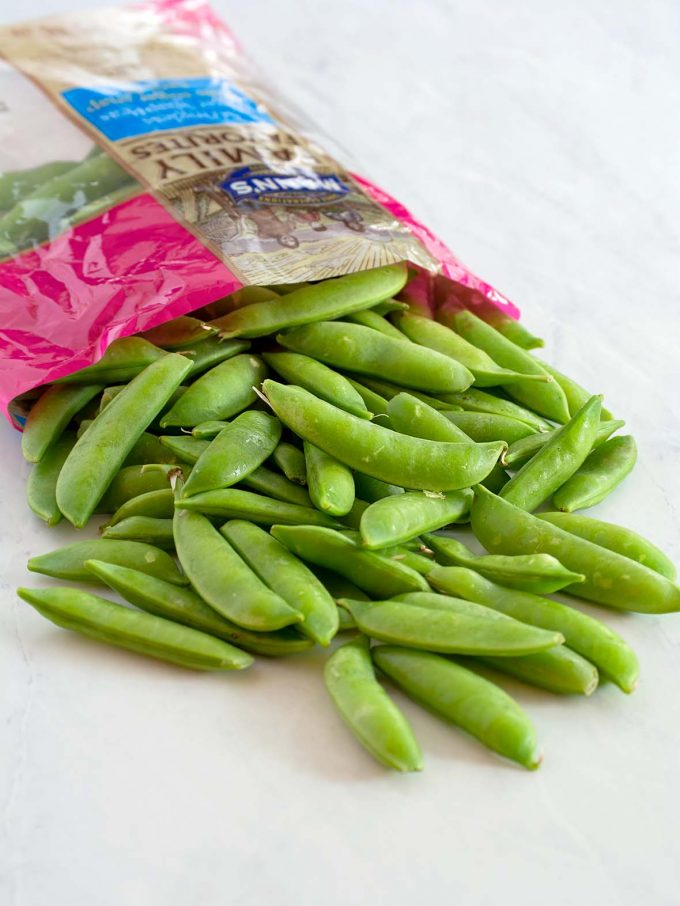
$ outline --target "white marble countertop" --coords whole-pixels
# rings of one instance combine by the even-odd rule
[[[562,699],[511,685],[534,719],[545,748],[545,764],[534,775],[513,767],[407,702],[403,703],[426,752],[426,771],[419,776],[392,776],[373,764],[345,730],[326,698],[320,674],[321,656],[259,664],[249,675],[198,676],[112,650],[58,630],[16,600],[13,588],[26,581],[25,559],[73,537],[67,529],[48,530],[29,515],[23,499],[27,468],[20,460],[18,435],[6,426],[0,429],[2,519],[0,523],[0,902],[9,906],[178,906],[229,904],[288,906],[419,902],[468,906],[572,906],[576,903],[663,906],[680,903],[679,789],[680,715],[680,616],[603,615],[635,645],[642,663],[642,683],[631,698],[607,684],[590,700]],[[474,269],[519,303],[528,325],[546,339],[546,357],[605,398],[639,440],[639,464],[625,485],[597,510],[600,516],[638,528],[680,561],[679,244],[679,7],[673,0],[576,0],[570,4],[492,0],[230,2],[216,4],[258,61],[292,99],[349,149],[368,174],[412,208]],[[72,0],[35,0],[26,8],[0,0],[3,20],[86,5]]]

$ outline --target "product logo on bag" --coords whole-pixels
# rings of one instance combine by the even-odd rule
[[[294,205],[323,205],[335,203],[350,192],[349,186],[335,173],[322,174],[309,171],[300,171],[283,173],[246,167],[232,173],[219,185],[236,203],[245,201],[250,202],[257,201],[265,204]]]

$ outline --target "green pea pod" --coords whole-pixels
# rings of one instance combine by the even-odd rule
[[[211,420],[202,423],[196,426],[192,430],[192,436],[196,439],[211,439],[219,434],[230,422],[217,420]]]
[[[560,372],[551,365],[538,358],[536,360],[543,369],[559,384],[563,391],[568,403],[570,414],[573,416],[591,398],[592,394],[574,381],[569,377]],[[603,408],[601,414],[602,421],[607,421],[613,418],[612,414],[607,410]]]
[[[494,555],[476,556],[466,546],[456,539],[438,535],[428,534],[423,536],[423,542],[434,552],[440,563],[470,568],[478,572],[483,576],[506,587],[518,589],[540,595],[554,593],[573,583],[584,581],[584,577],[565,568],[559,561],[549,554],[537,554],[510,556]]]
[[[58,384],[116,384],[130,381],[159,359],[167,357],[169,354],[138,337],[123,337],[112,342],[99,360],[94,364],[80,369],[58,380]]]
[[[639,665],[634,652],[622,638],[603,623],[574,608],[555,601],[526,592],[508,589],[489,580],[478,573],[463,567],[436,567],[427,575],[430,584],[444,594],[459,596],[495,609],[508,616],[542,628],[559,632],[564,636],[566,645],[596,666],[600,671],[608,676],[625,692],[630,693],[635,689],[639,674]]]
[[[62,514],[57,504],[56,495],[56,485],[61,469],[76,441],[76,437],[71,433],[64,433],[57,441],[50,446],[39,462],[34,465],[29,475],[26,488],[27,502],[31,510],[49,525],[56,525],[62,518]]]
[[[395,646],[379,646],[372,651],[375,665],[414,700],[439,716],[466,731],[492,750],[530,769],[536,769],[542,760],[533,726],[519,705],[498,686],[447,658],[438,655]]]
[[[27,567],[30,571],[65,580],[88,582],[93,578],[84,566],[85,560],[96,559],[135,569],[177,585],[187,584],[187,580],[179,571],[173,559],[165,552],[151,545],[135,541],[99,539],[77,542],[44,554],[29,559]]]
[[[350,611],[360,631],[377,640],[435,652],[480,655],[516,656],[543,650],[561,644],[564,640],[561,634],[544,630],[515,621],[497,619],[497,615],[489,612],[482,614],[458,613],[448,610],[436,610],[410,603],[392,600],[368,602],[343,599],[338,603]]]
[[[237,417],[213,440],[199,457],[183,489],[183,496],[188,497],[204,492],[230,487],[245,478],[266,460],[274,451],[280,439],[281,433],[281,424],[277,419],[261,411],[248,411]]]
[[[226,420],[250,406],[258,398],[254,388],[259,385],[265,377],[266,370],[263,362],[259,357],[252,355],[238,355],[218,365],[196,380],[166,414],[162,418],[160,423],[162,428],[170,426],[192,427],[208,420]]]
[[[361,396],[345,377],[322,363],[308,356],[292,352],[263,353],[263,358],[268,365],[289,383],[301,386],[330,403],[359,417],[369,419],[372,414],[367,408]]]
[[[122,521],[134,517],[146,517],[162,519],[171,519],[174,514],[174,495],[172,490],[169,486],[159,490],[145,492],[130,499],[121,505],[110,518],[108,525],[113,526]]]
[[[300,631],[322,646],[327,647],[338,630],[338,609],[333,598],[312,572],[282,544],[261,528],[245,521],[231,520],[219,530],[242,558],[261,580],[293,608],[303,613],[304,619],[300,626]]]
[[[101,536],[106,539],[116,539],[145,542],[163,549],[174,549],[174,542],[172,518],[164,518],[144,516],[130,516],[104,528]]]
[[[369,308],[399,292],[407,280],[407,269],[402,263],[350,274],[303,287],[288,294],[284,297],[257,303],[230,313],[212,324],[226,337],[261,337],[280,330],[320,320],[340,317],[362,309]]]
[[[176,508],[184,509],[215,517],[222,517],[226,519],[244,519],[257,523],[267,525],[279,524],[336,527],[340,524],[327,515],[311,507],[303,506],[269,498],[253,492],[230,488],[196,494],[189,498],[183,498],[176,501]]]
[[[430,440],[455,443],[468,442],[472,439],[442,412],[423,402],[412,394],[401,392],[390,399],[387,408],[392,428],[401,433]]]
[[[494,307],[483,311],[482,318],[506,338],[522,349],[529,350],[545,346],[544,340],[534,335],[520,322]]]
[[[480,412],[444,410],[441,414],[470,438],[478,443],[484,443],[501,441],[509,445],[531,434],[535,433],[535,429],[524,422],[506,416]]]
[[[32,192],[52,179],[65,173],[74,168],[77,164],[73,161],[52,161],[32,168],[3,172],[0,176],[0,211],[5,211],[11,208]]]
[[[285,476],[279,474],[263,466],[261,466],[241,480],[240,484],[247,488],[267,497],[304,507],[313,508],[313,504],[306,490],[298,484],[288,480]]]
[[[187,346],[191,346],[206,340],[217,333],[216,329],[196,318],[189,316],[181,316],[138,334],[144,339],[163,349],[174,350]]]
[[[47,588],[35,589],[19,588],[18,595],[45,617],[60,626],[80,633],[96,640],[192,669],[205,670],[221,670],[244,669],[254,661],[250,655],[219,639],[196,630],[147,613],[136,611],[91,594],[70,588]]]
[[[207,604],[236,624],[255,631],[272,631],[301,621],[304,617],[299,611],[289,606],[279,595],[267,588],[227,541],[203,515],[176,508],[174,519],[174,533],[177,555],[184,570],[194,588]]]
[[[352,538],[331,529],[308,525],[291,526],[273,525],[270,533],[294,554],[306,561],[340,574],[370,596],[385,597],[411,591],[427,591],[429,586],[423,577],[412,569],[379,554],[361,549]]]
[[[395,299],[387,299],[382,302],[372,307],[372,311],[382,316],[388,315],[394,312],[400,312],[407,311],[410,307],[408,302]]]
[[[600,421],[601,397],[593,397],[586,405],[521,468],[501,490],[499,495],[516,506],[532,511],[545,501],[581,467],[592,449]]]
[[[548,432],[554,427],[547,421],[530,410],[511,401],[472,387],[463,392],[441,395],[440,399],[444,403],[462,408],[464,411],[486,413],[511,418],[527,424],[537,432]]]
[[[224,340],[220,337],[210,336],[207,340],[203,340],[191,346],[182,347],[181,354],[190,360],[192,365],[189,376],[192,380],[205,372],[234,357],[249,350],[251,344],[246,340]]]
[[[351,511],[355,498],[355,488],[352,473],[348,467],[307,441],[304,441],[304,452],[309,495],[314,505],[320,510],[334,516],[343,516]]]
[[[382,315],[373,310],[364,310],[346,316],[343,320],[375,330],[385,335],[399,340],[403,340],[405,335]]]
[[[490,355],[499,365],[521,373],[547,375],[545,371],[529,353],[518,347],[469,311],[461,310],[452,315],[452,325],[457,333]],[[564,392],[556,381],[550,379],[547,383],[539,382],[503,385],[511,396],[519,402],[544,417],[561,423],[567,422],[570,416],[567,402]]]
[[[184,435],[163,435],[159,439],[161,445],[181,462],[186,463],[191,465],[195,464],[208,448],[210,441]]]
[[[362,515],[360,525],[361,538],[365,547],[373,550],[400,544],[422,534],[455,522],[468,514],[473,495],[469,489],[441,494],[412,492],[386,497],[371,504]]]
[[[482,480],[490,473],[505,448],[504,444],[441,443],[403,435],[339,410],[302,389],[266,380],[263,389],[272,407],[283,423],[301,437],[316,445],[349,467],[392,484],[407,488],[440,491],[462,489]]]
[[[624,479],[633,470],[637,457],[637,448],[634,438],[630,435],[613,437],[591,452],[580,467],[553,495],[553,504],[557,509],[568,512],[593,506],[605,499]]]
[[[387,418],[388,402],[384,397],[373,390],[363,383],[361,383],[348,376],[349,383],[359,394],[363,400],[368,410],[372,413],[374,418],[379,418],[382,426],[389,427],[389,418]]]
[[[329,658],[325,665],[324,676],[327,690],[347,726],[368,752],[381,764],[402,772],[422,770],[422,754],[409,723],[376,679],[371,659],[370,648],[367,638],[359,637],[339,647]]]
[[[622,610],[652,613],[662,613],[680,610],[680,589],[661,575],[629,559],[569,533],[516,507],[508,501],[478,486],[471,512],[472,530],[484,547],[492,553],[513,554],[550,553],[558,558],[565,567],[586,577],[584,582],[567,587],[570,594]]]
[[[526,464],[546,443],[554,438],[563,427],[558,427],[548,432],[529,435],[511,444],[501,460],[507,466],[513,466],[516,470]],[[606,441],[610,435],[625,425],[624,420],[611,420],[609,421],[601,421],[597,428],[593,446],[596,447]]]
[[[57,440],[76,414],[103,390],[102,385],[65,386],[53,385],[42,393],[28,414],[22,435],[22,454],[28,462],[39,462],[53,443]]]
[[[144,432],[131,449],[124,462],[124,467],[133,466],[140,466],[148,464],[157,464],[176,465],[182,460],[160,442],[160,438],[149,432]]]
[[[627,528],[582,515],[559,512],[536,514],[539,518],[569,533],[635,561],[658,573],[673,582],[676,578],[676,568],[672,561],[658,548],[645,538]]]
[[[62,232],[101,215],[116,206],[138,195],[143,191],[139,183],[135,182],[128,182],[113,191],[94,199],[87,204],[73,212],[59,222],[59,232]]]
[[[282,656],[295,654],[310,648],[313,642],[286,628],[274,633],[253,632],[243,628],[228,620],[206,604],[195,591],[189,588],[176,586],[132,569],[95,560],[88,560],[85,565],[92,574],[119,594],[127,601],[140,609],[220,638],[252,653],[267,656]]]
[[[424,317],[407,312],[393,316],[394,322],[406,337],[418,344],[448,356],[464,365],[474,376],[475,386],[480,387],[498,386],[499,384],[547,382],[547,376],[536,373],[526,374],[500,367],[486,352],[469,342],[445,325]]]
[[[366,501],[371,503],[389,496],[404,494],[404,489],[398,486],[389,484],[380,480],[364,474],[360,472],[355,472],[354,475],[355,488],[357,496]]]
[[[204,307],[201,311],[201,315],[208,320],[218,319],[232,311],[257,303],[277,299],[280,294],[270,288],[258,286],[243,286],[242,288],[231,294]]]
[[[408,548],[396,546],[390,553],[390,557],[400,562],[421,574],[425,576],[436,566],[436,562],[430,558],[407,549]]]
[[[126,502],[146,493],[167,489],[169,485],[169,476],[177,467],[171,464],[163,463],[125,466],[117,473],[100,502],[97,511],[103,513],[116,513]]]
[[[277,336],[278,342],[286,348],[311,357],[344,370],[393,381],[403,387],[410,387],[427,392],[448,393],[466,389],[473,381],[472,373],[453,359],[405,340],[395,339],[364,326],[334,321],[318,321]]]
[[[277,447],[272,456],[273,461],[284,474],[288,480],[304,486],[307,482],[306,462],[304,454],[299,448],[288,442],[280,442]]]
[[[516,658],[483,658],[482,663],[491,667],[495,670],[513,677],[521,681],[557,694],[578,694],[589,696],[596,690],[599,682],[598,670],[584,658],[563,645],[550,650]],[[474,670],[474,663],[470,663],[470,667]]]

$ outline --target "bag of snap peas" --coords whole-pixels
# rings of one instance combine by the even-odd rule
[[[319,280],[402,261],[410,262],[410,299],[431,292],[433,275],[455,282],[513,316],[518,313],[507,300],[461,265],[446,247],[393,198],[343,164],[325,139],[320,140],[254,72],[230,31],[203,0],[149,0],[140,4],[52,17],[0,29],[0,319],[0,406],[21,425],[23,408],[15,397],[98,361],[114,339],[143,331],[220,300],[243,286],[273,286]]]

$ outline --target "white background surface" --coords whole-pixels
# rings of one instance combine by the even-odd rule
[[[225,904],[292,906],[379,903],[478,906],[589,903],[660,906],[680,903],[679,789],[680,715],[680,616],[604,615],[638,649],[643,683],[631,698],[606,685],[590,700],[563,700],[508,684],[534,717],[547,757],[535,775],[502,761],[407,702],[403,703],[426,753],[426,771],[417,777],[386,774],[358,748],[328,703],[321,679],[322,656],[266,663],[235,677],[194,675],[85,641],[57,629],[17,602],[13,588],[26,580],[24,560],[71,538],[71,532],[45,529],[25,508],[18,434],[1,425],[0,627],[0,903],[16,906],[183,906]],[[623,488],[598,509],[598,515],[636,527],[680,560],[678,230],[679,67],[680,8],[674,0],[575,0],[569,4],[467,0],[220,1],[218,7],[278,86],[351,151],[366,173],[414,209],[470,266],[521,305],[527,324],[547,339],[546,357],[605,397],[639,441],[639,466]],[[69,0],[35,0],[24,6],[0,0],[3,20],[62,10]]]

